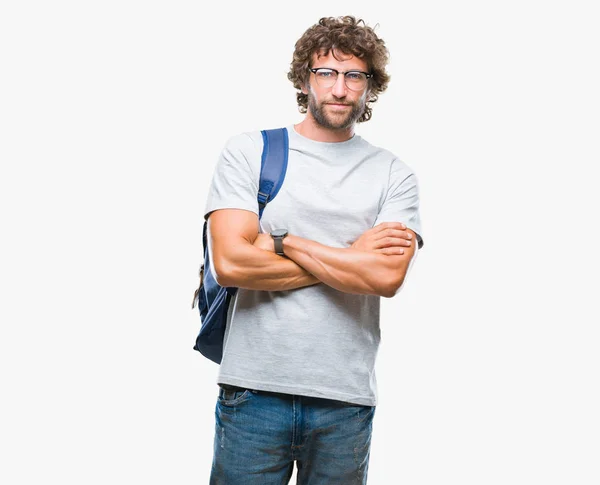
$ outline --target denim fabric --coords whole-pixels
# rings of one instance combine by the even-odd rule
[[[320,398],[253,390],[231,386],[220,385],[215,411],[214,453],[209,485],[283,485],[289,483],[295,461],[297,465],[297,485],[338,485],[366,484],[375,406],[367,406]]]

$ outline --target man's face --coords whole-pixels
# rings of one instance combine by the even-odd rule
[[[332,87],[325,88],[318,85],[313,73],[310,73],[308,87],[302,91],[308,95],[308,107],[313,117],[318,124],[326,128],[336,130],[349,128],[358,120],[365,110],[368,91],[368,85],[361,91],[353,91],[346,86],[344,77],[341,73]],[[313,68],[329,68],[344,72],[352,70],[368,71],[367,63],[363,60],[350,55],[346,55],[336,52],[342,61],[335,59],[330,51],[327,56],[317,57],[317,53],[313,55]]]

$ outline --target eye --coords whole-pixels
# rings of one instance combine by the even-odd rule
[[[329,78],[335,76],[335,75],[334,71],[327,69],[320,69],[314,74],[317,76],[321,78]]]
[[[359,81],[363,79],[363,75],[361,72],[355,71],[357,72],[351,71],[347,73],[346,74],[346,78],[352,81]]]

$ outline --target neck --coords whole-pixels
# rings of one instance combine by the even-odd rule
[[[297,125],[294,125],[296,132],[307,138],[317,141],[324,142],[342,142],[348,140],[354,136],[354,124],[348,128],[340,129],[332,129],[324,127],[316,122],[308,112],[305,119]]]

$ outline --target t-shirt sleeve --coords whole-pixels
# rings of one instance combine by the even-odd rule
[[[244,209],[259,214],[259,209],[257,200],[259,175],[252,170],[253,157],[261,157],[257,147],[249,135],[244,133],[230,138],[226,143],[217,161],[208,192],[204,213],[205,221],[211,212],[218,209]]]
[[[418,244],[418,249],[422,248],[424,244],[422,236],[421,220],[419,210],[419,188],[418,181],[415,174],[405,163],[396,158],[392,163],[390,174],[388,190],[386,197],[377,217],[374,226],[384,222],[401,222],[416,233]]]

